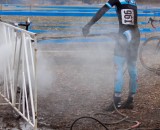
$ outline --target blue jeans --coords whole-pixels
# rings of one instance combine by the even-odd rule
[[[116,68],[115,81],[114,92],[117,93],[121,93],[123,88],[124,80],[124,64],[127,63],[127,66],[130,78],[129,85],[129,93],[134,94],[136,93],[138,85],[137,80],[137,73],[136,62],[135,60],[127,59],[124,57],[118,56],[114,56],[114,63]]]

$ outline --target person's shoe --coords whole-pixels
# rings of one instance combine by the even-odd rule
[[[113,111],[117,109],[120,109],[121,108],[121,104],[120,103],[116,105],[116,103],[115,105],[113,101],[107,108],[106,111]]]
[[[106,111],[115,111],[113,110],[117,109],[121,108],[121,97],[114,97],[114,101],[107,107]]]
[[[134,107],[133,97],[128,97],[128,98],[121,106],[122,109],[133,109]]]

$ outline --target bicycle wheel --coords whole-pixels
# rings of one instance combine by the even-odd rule
[[[139,54],[140,61],[143,67],[150,71],[156,72],[160,71],[160,37],[158,36],[154,36],[156,37],[152,37],[148,39],[143,43],[142,44],[140,47]]]

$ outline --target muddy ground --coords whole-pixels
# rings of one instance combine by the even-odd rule
[[[69,128],[73,122],[75,120],[80,117],[85,116],[93,117],[104,123],[110,123],[118,121],[124,117],[116,112],[105,112],[105,108],[110,104],[112,100],[114,80],[114,71],[112,59],[113,53],[113,45],[101,44],[82,44],[56,45],[40,45],[38,50],[51,50],[49,52],[43,53],[43,57],[48,62],[45,62],[46,68],[44,73],[41,73],[42,78],[47,77],[47,73],[51,76],[52,74],[52,84],[48,84],[48,86],[41,85],[38,89],[38,125],[39,129],[50,130],[69,130]],[[144,69],[138,61],[139,79],[139,86],[137,94],[135,97],[135,106],[133,110],[120,110],[120,112],[129,117],[130,121],[138,121],[142,124],[136,129],[145,129],[143,130],[151,129],[160,128],[160,100],[159,96],[160,90],[159,88],[160,84],[159,76]],[[24,125],[24,121],[20,118],[16,119],[14,115],[13,110],[8,106],[0,106],[0,113],[1,125],[0,123],[2,129],[21,129],[25,130],[31,129],[28,125]],[[105,130],[102,126],[95,121],[87,118],[79,120],[73,127],[74,130]],[[114,130],[125,129],[129,128],[135,124],[134,122],[123,121],[117,124],[111,125],[106,125],[109,130]],[[125,76],[125,82],[123,94],[123,101],[127,98],[128,88],[128,75],[126,71]],[[41,60],[43,59],[39,59],[40,63],[42,63]],[[44,80],[45,83],[48,80]],[[40,51],[39,52],[42,55]]]
[[[43,111],[46,107],[40,104],[39,110],[43,112],[44,120],[48,122],[52,128],[59,128],[62,130],[68,130],[64,126],[68,127],[76,119],[82,116],[89,116],[94,117],[98,119],[104,123],[114,122],[122,118],[119,114],[115,113],[107,113],[104,109],[111,103],[112,99],[113,87],[114,81],[113,74],[114,76],[114,71],[112,59],[113,49],[113,45],[101,44],[90,44],[86,45],[81,43],[80,45],[64,47],[65,50],[74,51],[63,55],[64,52],[60,54],[54,54],[55,71],[57,77],[55,81],[55,91],[51,92],[49,96],[38,102],[48,101],[47,105],[47,111]],[[139,88],[136,96],[135,97],[135,108],[132,110],[121,110],[119,111],[128,116],[132,121],[138,121],[142,123],[139,128],[148,129],[160,128],[160,114],[159,93],[160,77],[153,73],[146,71],[138,61],[139,79]],[[76,130],[80,129],[85,130],[103,130],[103,128],[94,121],[90,119],[82,119],[75,125],[74,129]],[[106,126],[111,130],[124,129],[128,128],[134,124],[134,123],[124,121],[116,125],[112,125]],[[128,75],[126,71],[125,76],[125,82],[123,94],[123,101],[127,98],[128,88]],[[53,105],[53,108],[48,106]],[[80,51],[81,55],[77,53]],[[103,113],[102,115],[96,113]],[[56,49],[59,50],[59,48]]]

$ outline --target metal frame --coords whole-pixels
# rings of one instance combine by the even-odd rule
[[[1,76],[0,95],[5,99],[7,103],[11,105],[14,110],[30,124],[33,128],[35,130],[37,129],[37,97],[36,68],[36,45],[37,41],[36,34],[27,31],[11,25],[6,23],[0,22],[0,29],[1,35],[0,48],[4,46],[7,51],[6,50],[7,55],[2,62],[3,70],[3,74],[1,74]]]

